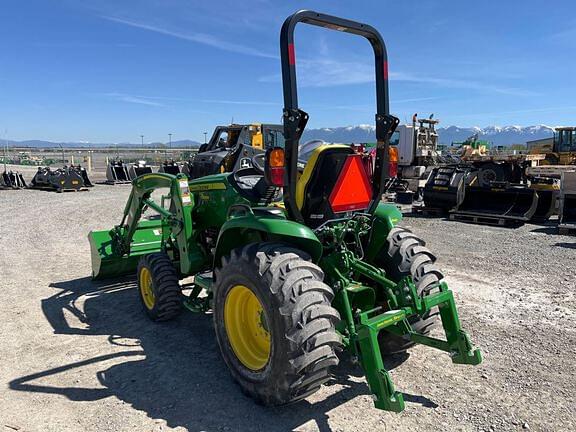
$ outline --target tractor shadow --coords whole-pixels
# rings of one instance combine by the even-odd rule
[[[558,247],[572,249],[576,249],[576,241],[575,243],[563,242],[558,242],[553,245],[554,247]]]
[[[94,401],[113,396],[146,413],[151,419],[164,419],[170,427],[182,427],[192,430],[291,430],[313,420],[320,431],[330,431],[327,412],[358,396],[371,394],[365,381],[351,378],[362,376],[361,368],[343,360],[328,385],[342,387],[316,404],[305,401],[285,407],[262,407],[244,395],[231,379],[221,358],[214,333],[211,314],[184,313],[174,321],[160,324],[151,323],[142,310],[133,280],[125,279],[111,283],[93,283],[89,277],[51,284],[59,292],[42,301],[42,310],[56,334],[91,336],[107,336],[112,349],[112,353],[57,367],[13,380],[9,385],[11,390],[62,395],[73,401]],[[107,361],[96,374],[102,388],[84,388],[74,385],[74,371]],[[386,366],[390,371],[405,361],[410,354],[396,355],[386,360]],[[405,394],[405,400],[434,408],[435,403],[423,397]],[[42,385],[42,378],[51,378],[69,371],[73,373],[59,377],[60,386]]]
[[[558,234],[558,230],[557,225],[545,225],[538,228],[531,230],[532,233],[537,233],[551,235],[556,235]]]

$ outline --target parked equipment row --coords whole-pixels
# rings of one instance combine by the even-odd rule
[[[424,212],[446,215],[452,220],[486,224],[519,226],[527,222],[545,222],[553,215],[560,213],[570,218],[571,208],[576,208],[570,197],[576,194],[576,186],[571,186],[572,182],[576,185],[576,180],[571,180],[575,172],[565,172],[562,181],[551,178],[533,178],[528,181],[513,171],[517,168],[511,164],[474,165],[469,163],[435,167],[430,175],[423,191]],[[571,192],[561,193],[561,184],[568,188]]]
[[[21,173],[12,171],[4,171],[0,185],[2,188],[20,189],[27,188],[50,190],[58,192],[84,190],[89,187],[93,186],[85,169],[79,165],[72,165],[54,169],[47,167],[38,167],[38,170],[28,186]]]

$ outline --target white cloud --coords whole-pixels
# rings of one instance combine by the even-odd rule
[[[374,65],[360,62],[344,62],[327,58],[313,60],[303,59],[298,62],[297,69],[298,85],[304,87],[326,87],[370,83],[374,82],[375,72]],[[389,74],[389,81],[408,82],[432,85],[443,88],[455,88],[468,89],[517,96],[536,96],[535,92],[518,88],[501,86],[469,80],[428,76],[421,76],[410,73],[392,70]],[[273,74],[260,77],[259,82],[278,82],[282,79],[280,74]]]
[[[275,102],[254,101],[246,100],[245,101],[241,100],[225,100],[209,99],[204,100],[200,100],[199,102],[206,103],[237,105],[265,105],[278,106],[282,104]]]
[[[158,97],[149,97],[137,95],[133,95],[122,93],[117,93],[113,92],[111,93],[103,93],[102,95],[118,101],[143,105],[159,107],[164,107],[166,105],[157,101]]]
[[[177,30],[172,30],[156,26],[121,18],[110,16],[102,16],[104,19],[133,27],[189,41],[206,45],[226,51],[252,56],[277,59],[278,56],[262,52],[255,48],[234,43],[220,39],[213,35],[204,33],[192,32],[184,32]]]

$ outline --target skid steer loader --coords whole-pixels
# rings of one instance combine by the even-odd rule
[[[330,369],[339,363],[338,353],[343,347],[359,359],[378,408],[396,412],[404,410],[404,395],[396,390],[382,359],[385,355],[403,351],[418,343],[449,353],[452,363],[478,365],[482,356],[461,327],[454,298],[435,263],[436,258],[417,235],[397,225],[403,216],[395,206],[380,203],[388,172],[388,145],[399,119],[389,114],[387,55],[380,33],[368,25],[311,11],[300,11],[287,18],[280,33],[284,103],[283,118],[284,143],[252,157],[250,167],[190,180],[184,175],[146,174],[136,178],[120,224],[109,230],[89,233],[94,279],[135,273],[142,308],[154,322],[175,318],[183,307],[198,313],[211,309],[219,347],[228,370],[245,392],[266,405],[280,405],[304,399],[330,378]],[[309,117],[298,105],[295,69],[294,29],[300,22],[367,38],[373,48],[376,74],[376,157],[372,172],[356,147],[335,144],[318,146],[308,157],[300,173],[299,140]],[[168,189],[169,205],[163,206],[152,198],[153,192]],[[445,338],[430,337],[430,330],[437,322],[443,327]],[[160,218],[142,220],[144,208],[159,214]],[[195,276],[192,284],[180,285],[179,281],[188,276]],[[182,289],[191,289],[183,302]]]
[[[238,169],[250,167],[253,156],[264,151],[268,148],[283,144],[282,125],[254,123],[252,124],[232,124],[225,126],[217,126],[208,143],[201,145],[197,154],[189,161],[184,164],[182,172],[192,179],[223,172],[231,172]]]

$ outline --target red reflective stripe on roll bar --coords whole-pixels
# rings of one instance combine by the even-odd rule
[[[388,78],[388,63],[389,62],[385,61],[383,63],[383,75],[385,80],[389,79]]]
[[[289,63],[291,65],[295,65],[295,52],[294,45],[295,44],[291,43],[288,45]]]

